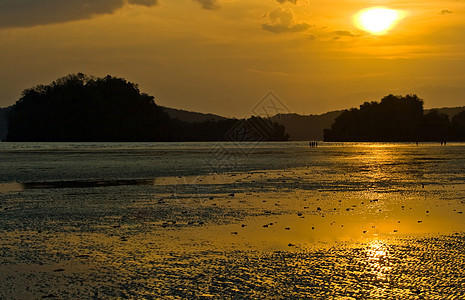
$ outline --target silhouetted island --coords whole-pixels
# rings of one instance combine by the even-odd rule
[[[48,85],[40,85],[24,91],[21,98],[13,105],[8,113],[9,120],[6,141],[83,142],[127,142],[150,141],[283,141],[288,139],[284,126],[265,118],[253,117],[244,120],[230,119],[209,120],[201,122],[187,122],[172,118],[159,106],[155,104],[154,97],[140,92],[137,85],[120,78],[109,76],[99,78],[78,73],[61,78]]]
[[[442,114],[435,110],[431,110],[427,113],[424,113],[423,104],[423,100],[416,95],[397,96],[390,94],[382,99],[381,102],[365,102],[359,109],[355,108],[344,111],[340,116],[336,118],[330,129],[324,129],[324,141],[363,142],[405,142],[436,141],[441,142],[453,140],[456,141],[465,141],[465,112],[461,112],[453,117],[451,123],[447,114]]]
[[[10,111],[11,108],[9,107],[7,108],[0,108],[0,141],[4,139],[6,139],[5,138],[7,134],[8,119],[8,115]]]

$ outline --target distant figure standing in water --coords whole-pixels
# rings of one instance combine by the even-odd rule
[[[309,146],[313,148],[314,147],[318,147],[318,142],[316,141],[310,141],[309,144]]]

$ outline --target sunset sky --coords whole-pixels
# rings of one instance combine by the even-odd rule
[[[157,104],[171,107],[238,117],[248,116],[256,103],[269,91],[274,91],[291,111],[306,114],[318,113],[357,106],[365,101],[377,100],[390,93],[398,94],[415,93],[425,100],[425,107],[463,106],[465,102],[465,0],[428,1],[292,0],[19,0],[1,0],[0,5],[0,107],[11,105],[20,97],[22,90],[37,84],[46,84],[64,75],[80,72],[98,76],[112,75],[125,78],[139,84],[141,90],[155,97]],[[353,18],[362,9],[380,6],[398,11],[403,15],[392,28],[383,34],[372,34],[359,28]]]

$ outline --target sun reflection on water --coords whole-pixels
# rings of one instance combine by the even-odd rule
[[[388,282],[391,269],[390,262],[390,255],[389,250],[386,243],[381,240],[374,239],[376,240],[371,241],[366,251],[366,268],[371,274],[375,276],[378,281]]]
[[[421,174],[420,170],[417,170],[410,160],[409,155],[401,152],[389,145],[375,144],[365,148],[364,151],[361,151],[358,156],[358,161],[360,168],[360,173],[361,179],[371,183],[372,186],[380,187],[380,186],[388,188],[395,183],[400,184],[403,182],[411,182],[415,178],[422,175]]]

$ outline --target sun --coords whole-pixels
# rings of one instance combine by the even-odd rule
[[[387,33],[396,23],[402,16],[402,12],[396,10],[380,7],[374,7],[372,8],[368,8],[361,11],[355,16],[355,21],[358,27],[363,30],[375,35],[382,35]]]

